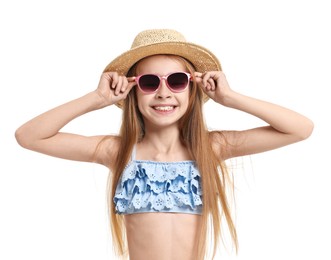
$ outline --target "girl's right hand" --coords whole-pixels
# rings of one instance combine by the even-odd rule
[[[99,84],[96,90],[97,94],[102,98],[103,106],[108,106],[116,103],[126,98],[127,94],[129,93],[132,88],[132,87],[136,85],[135,78],[136,77],[131,77],[127,78],[126,76],[122,76],[120,75],[116,72],[106,72],[102,74],[100,79]]]

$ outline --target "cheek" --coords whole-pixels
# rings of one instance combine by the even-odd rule
[[[140,112],[141,112],[145,109],[144,108],[143,104],[147,104],[147,99],[146,101],[147,95],[143,94],[138,90],[136,90],[137,105]]]
[[[181,94],[183,94],[183,98],[182,99],[184,104],[185,102],[186,106],[188,106],[190,97],[190,89],[186,89],[188,90],[183,93]]]

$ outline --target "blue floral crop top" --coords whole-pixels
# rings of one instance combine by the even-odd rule
[[[153,212],[167,212],[178,213],[201,214],[202,210],[202,200],[201,177],[194,161],[166,162],[162,162],[139,160],[135,160],[135,149],[134,147],[131,160],[125,168],[117,185],[114,198],[115,208],[117,214],[127,214]]]

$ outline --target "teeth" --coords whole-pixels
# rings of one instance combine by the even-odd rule
[[[154,109],[164,111],[168,111],[173,110],[174,107],[172,106],[162,106],[158,107],[154,107]]]

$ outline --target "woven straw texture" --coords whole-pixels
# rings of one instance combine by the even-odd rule
[[[181,56],[190,61],[195,67],[196,71],[201,72],[221,70],[221,65],[216,56],[207,49],[199,45],[193,43],[187,42],[184,36],[175,30],[165,29],[156,29],[154,30],[146,30],[139,33],[135,38],[132,44],[131,49],[125,52],[116,58],[106,67],[104,71],[115,71],[122,75],[126,75],[130,68],[137,62],[145,57],[160,54],[172,54]]]

